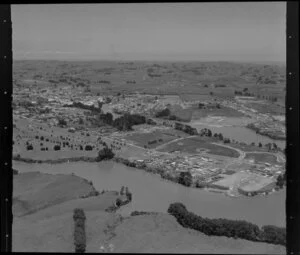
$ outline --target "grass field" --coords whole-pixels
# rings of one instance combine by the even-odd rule
[[[246,157],[244,158],[249,159],[253,159],[257,162],[266,162],[272,164],[276,164],[278,163],[277,160],[276,156],[268,153],[246,153]]]
[[[87,196],[94,190],[93,186],[85,180],[77,176],[57,174],[58,175],[45,174],[37,172],[29,172],[14,175],[13,196],[13,213],[14,217],[13,226],[13,245],[12,250],[19,252],[74,252],[73,237],[73,228],[74,224],[73,217],[73,210],[76,208],[83,208],[87,217],[86,227],[87,231],[87,243],[104,238],[103,230],[105,229],[108,220],[114,217],[114,215],[103,211],[113,204],[118,196],[111,192],[85,198],[78,198],[81,196]]]
[[[177,138],[177,137],[172,136],[164,134],[159,131],[153,131],[155,132],[147,133],[137,133],[130,135],[129,135],[125,138],[130,141],[132,141],[137,145],[141,146],[142,147],[147,146],[147,148],[155,148],[160,145],[173,140]],[[155,143],[151,144],[151,141],[156,141]]]
[[[192,118],[193,113],[193,109],[191,108],[184,109],[179,105],[173,105],[169,107],[168,107],[172,115],[176,116],[180,121],[189,122]]]
[[[239,157],[239,153],[236,151],[232,149],[223,147],[213,144],[206,139],[201,137],[196,137],[194,138],[188,138],[181,140],[178,142],[171,143],[160,149],[158,150],[161,151],[167,152],[176,151],[180,151],[194,154],[198,152],[197,149],[203,149],[207,150],[207,153],[224,156],[231,157],[235,157],[235,158]]]
[[[263,152],[267,152],[267,149],[265,147],[261,147],[249,145],[244,145],[235,143],[231,143],[230,146],[241,150],[247,152],[259,151]]]
[[[192,114],[192,118],[196,120],[202,118],[204,118],[208,116],[217,116],[236,117],[244,117],[244,115],[236,110],[235,110],[231,108],[222,106],[220,109],[194,109]]]
[[[257,253],[264,254],[284,253],[285,251],[283,246],[264,244],[266,243],[256,243],[244,240],[222,237],[212,236],[208,236],[194,230],[184,228],[177,223],[175,218],[170,215],[164,214],[158,214],[154,215],[141,215],[132,217],[126,219],[116,226],[114,231],[115,235],[109,242],[115,247],[114,252],[125,253],[182,253],[193,253],[197,254],[201,253],[212,254],[210,253],[237,254]]]
[[[13,209],[14,215],[21,215],[34,212],[48,207],[53,205],[62,203],[66,201],[79,198],[81,196],[87,195],[94,190],[93,186],[81,178],[71,175],[56,175],[44,174],[37,172],[32,172],[28,173],[22,173],[14,176],[13,201]]]
[[[87,137],[86,132],[81,132],[69,133],[66,128],[54,127],[50,127],[46,125],[38,123],[33,124],[26,120],[21,119],[21,120],[16,121],[16,126],[13,130],[13,137],[14,143],[13,150],[14,154],[20,154],[21,157],[36,159],[54,159],[76,157],[86,156],[94,158],[102,147],[99,143],[96,143],[97,137],[91,134]],[[85,151],[85,145],[93,145],[94,147],[92,151]],[[26,141],[33,146],[33,150],[27,150]],[[56,151],[54,149],[54,145],[61,143],[60,150]],[[80,144],[84,148],[80,151]],[[48,150],[42,150],[42,148],[48,148]],[[63,142],[67,143],[64,148]]]

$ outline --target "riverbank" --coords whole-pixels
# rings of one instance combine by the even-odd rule
[[[258,134],[269,137],[271,139],[277,140],[280,141],[285,141],[286,139],[286,135],[278,132],[274,132],[266,130],[267,131],[265,131],[260,128],[256,126],[252,123],[249,124],[245,126],[247,127],[247,128],[252,130],[256,132]]]
[[[159,175],[161,179],[169,181],[178,184],[183,185],[179,181],[179,173],[173,173],[167,172],[160,168],[153,167],[143,162],[140,162],[136,160],[131,161],[120,157],[113,157],[111,161],[122,164],[128,167],[139,169],[151,174]],[[101,162],[95,157],[77,157],[57,159],[49,160],[50,159],[44,160],[38,160],[34,159],[17,157],[13,157],[13,161],[14,160],[26,163],[51,164],[61,164],[66,163],[83,162],[92,163]],[[228,195],[222,188],[218,188],[218,186],[208,183],[204,185],[199,186],[195,183],[192,182],[190,186],[185,187],[190,188],[203,189],[208,192],[221,193],[219,194]],[[244,192],[239,194],[245,196]],[[257,195],[261,194],[258,191]]]
[[[58,164],[72,162],[97,162],[97,158],[95,157],[87,157],[83,156],[77,157],[61,158],[57,159],[50,159],[40,160],[29,158],[24,158],[16,156],[13,156],[13,160],[19,161],[27,163],[38,163],[42,164],[43,163],[54,164]]]
[[[134,168],[143,170],[149,173],[156,174],[157,174],[163,179],[171,181],[171,182],[179,184],[178,180],[178,176],[169,174],[164,172],[162,169],[155,168],[148,166],[144,163],[142,163],[135,161],[130,161],[130,160],[118,157],[115,157],[111,160],[117,163],[120,163],[126,166]],[[18,157],[14,156],[13,160],[19,161],[27,163],[50,164],[58,164],[76,162],[88,162],[92,163],[99,162],[96,157],[74,157],[49,160],[51,159],[43,160],[37,160],[35,159]],[[197,186],[192,186],[195,187]]]
[[[182,202],[193,212],[206,217],[236,219],[246,220],[259,225],[263,225],[267,224],[279,226],[285,226],[285,206],[286,188],[265,196],[258,196],[250,197],[242,196],[234,198],[213,192],[209,192],[204,189],[187,187],[161,178],[158,174],[149,173],[136,168],[128,167],[126,165],[109,160],[94,163],[86,162],[74,162],[58,164],[32,164],[19,161],[13,161],[13,168],[18,170],[20,173],[38,171],[43,173],[60,174],[73,174],[93,182],[94,187],[101,192],[103,190],[120,190],[120,187],[127,186],[133,195],[133,202],[121,208],[122,214],[127,215],[132,211],[145,211],[166,212],[169,204],[175,201]]]

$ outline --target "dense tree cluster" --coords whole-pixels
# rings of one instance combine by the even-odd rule
[[[123,131],[132,130],[132,126],[135,125],[145,124],[146,123],[146,119],[144,116],[136,114],[124,114],[124,115],[118,118],[113,121],[113,126],[117,128],[118,130]]]
[[[74,230],[74,238],[75,252],[78,253],[84,253],[86,248],[86,242],[85,223],[86,217],[84,212],[83,209],[79,209],[78,208],[74,209],[73,217],[75,225]]]
[[[54,145],[53,149],[56,151],[60,150],[61,149],[60,145]]]
[[[67,124],[67,123],[64,119],[60,118],[58,120],[58,125],[61,126],[66,126]]]
[[[99,150],[97,158],[97,161],[99,161],[111,159],[113,158],[115,154],[111,151],[113,150],[111,149],[106,146],[103,149]]]
[[[33,150],[33,145],[32,144],[28,144],[26,147],[27,150]]]
[[[230,143],[231,142],[229,138],[224,138],[223,142],[226,143]]]
[[[200,136],[203,136],[212,137],[212,131],[210,129],[204,128],[200,130]]]
[[[188,211],[185,206],[181,203],[172,203],[168,209],[168,213],[175,217],[179,223],[184,227],[191,228],[196,230],[202,232],[207,235],[211,235],[231,237],[244,239],[254,241],[266,242],[275,244],[286,245],[286,230],[287,229],[273,226],[263,226],[261,230],[257,225],[250,223],[246,221],[238,220],[231,220],[219,218],[220,219],[214,219],[204,218],[193,213]]]
[[[198,133],[197,129],[192,127],[191,126],[176,122],[175,125],[175,129],[182,131],[190,135],[197,135]]]
[[[144,116],[136,114],[125,114],[122,116],[113,120],[113,117],[111,113],[102,114],[104,113],[98,115],[98,119],[101,123],[113,126],[114,127],[121,131],[125,131],[132,130],[132,126],[135,125],[144,124],[146,123],[146,119]]]
[[[86,151],[92,151],[93,149],[94,148],[90,145],[86,145],[85,148]]]
[[[155,116],[158,117],[166,117],[170,115],[171,113],[169,109],[167,108],[166,108],[162,110],[157,112]]]
[[[100,122],[101,122],[108,125],[112,125],[113,121],[113,115],[111,113],[107,112],[106,114],[102,113],[103,114],[99,114],[98,118]]]
[[[220,134],[216,133],[212,136],[222,141],[224,138],[222,134],[223,133],[218,133]]]
[[[189,186],[188,187],[192,185],[192,176],[190,172],[180,172],[179,178],[178,179],[178,183],[179,183],[185,186]]]
[[[286,173],[278,175],[276,182],[276,186],[279,188],[283,188],[283,187],[286,183]]]

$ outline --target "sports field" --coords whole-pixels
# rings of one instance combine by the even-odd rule
[[[207,151],[207,153],[212,154],[236,158],[239,157],[239,153],[233,149],[227,148],[213,144],[206,139],[201,137],[191,137],[193,138],[189,138],[183,139],[177,142],[170,143],[163,147],[159,149],[158,150],[158,151],[169,152],[174,151],[178,151],[190,153],[194,154],[200,151],[199,150],[199,149],[203,150],[203,149]]]

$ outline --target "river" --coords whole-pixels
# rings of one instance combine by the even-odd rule
[[[189,124],[194,127],[198,130],[205,128],[209,128],[213,133],[222,133],[224,137],[228,138],[233,139],[239,142],[244,142],[248,144],[253,142],[257,145],[260,141],[263,145],[269,143],[276,143],[278,147],[284,149],[286,145],[286,142],[282,140],[278,140],[272,139],[266,136],[263,136],[250,129],[245,126],[249,123],[254,122],[250,118],[222,117],[206,117],[199,120],[192,120]]]
[[[285,189],[267,196],[247,197],[239,197],[235,198],[226,196],[222,194],[208,192],[204,190],[189,188],[161,179],[159,176],[148,173],[138,169],[127,167],[121,164],[111,161],[96,163],[89,163],[83,162],[56,164],[30,164],[22,162],[13,161],[13,168],[21,172],[38,171],[45,173],[58,174],[56,173],[67,174],[72,173],[92,181],[96,189],[100,191],[105,190],[120,190],[121,186],[127,186],[133,194],[133,201],[122,209],[122,214],[128,214],[134,210],[149,211],[166,212],[171,202],[181,202],[186,205],[187,209],[195,213],[205,217],[216,218],[241,219],[249,221],[261,226],[269,224],[279,226],[285,226],[285,196],[286,192]]]

